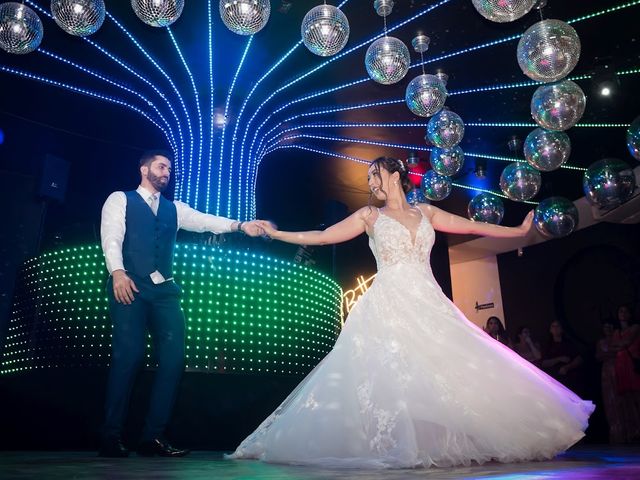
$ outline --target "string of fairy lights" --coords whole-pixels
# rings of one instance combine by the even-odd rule
[[[217,74],[214,68],[215,53],[224,46],[215,43],[219,20],[214,13],[213,0],[201,5],[190,4],[185,8],[200,8],[205,29],[208,67],[208,79],[197,78],[192,67],[199,60],[189,57],[171,26],[166,25],[167,55],[175,55],[183,71],[168,71],[165,59],[151,54],[139,40],[131,24],[107,11],[105,17],[143,57],[133,66],[119,54],[97,41],[84,37],[87,46],[99,52],[106,61],[99,70],[46,47],[46,39],[38,53],[94,80],[95,88],[51,78],[49,74],[28,71],[11,65],[10,60],[3,59],[0,72],[39,82],[120,106],[134,112],[157,128],[165,137],[176,158],[176,198],[204,211],[244,219],[253,218],[256,212],[255,195],[259,165],[277,142],[294,129],[327,129],[381,126],[393,128],[425,127],[423,122],[370,123],[328,122],[309,124],[300,120],[355,109],[370,109],[401,103],[402,99],[376,99],[358,104],[317,109],[317,102],[324,96],[343,90],[357,88],[371,78],[360,78],[315,92],[302,93],[305,81],[336,62],[349,61],[365,47],[386,33],[381,31],[320,62],[310,69],[290,76],[278,86],[265,88],[266,80],[285,67],[292,71],[292,55],[303,42],[298,39],[256,79],[248,78],[247,61],[259,44],[259,32],[249,36],[244,48],[239,53],[229,85],[216,84]],[[414,69],[436,62],[441,62],[518,40],[522,35],[515,34],[474,45],[415,62],[408,67]],[[444,8],[453,8],[457,0],[441,0],[424,7],[388,26],[386,32],[390,33],[409,24],[418,24],[431,13]],[[524,81],[466,88],[448,92],[449,96],[488,93],[506,89],[535,88],[540,82]],[[589,12],[565,22],[574,24],[640,6],[640,0],[634,0]],[[537,126],[530,122],[469,122],[464,125],[470,128],[529,128]],[[26,4],[52,23],[53,18],[43,0],[24,0]],[[629,125],[622,122],[577,124],[578,128],[623,128]],[[237,82],[251,82],[251,89],[240,101],[234,99],[233,92]],[[217,89],[226,93],[221,119],[217,119],[214,93]],[[471,154],[491,160],[511,161],[488,152]],[[210,100],[207,108],[201,105],[201,92],[204,87],[208,90]],[[634,75],[640,73],[638,67],[618,70],[618,75]],[[288,135],[288,142],[303,142],[314,137]],[[590,80],[590,74],[579,74],[569,78],[576,81]],[[323,135],[327,141],[344,142],[346,137]],[[147,71],[148,65],[163,78],[154,81]],[[339,3],[338,8],[356,8],[347,0]],[[116,88],[115,92],[103,90],[105,84]],[[367,139],[352,139],[356,144]]]

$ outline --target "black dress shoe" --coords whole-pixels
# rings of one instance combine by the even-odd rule
[[[101,457],[117,458],[121,458],[128,457],[130,452],[124,446],[121,441],[119,437],[112,437],[103,440],[100,448],[98,454]]]
[[[191,452],[187,449],[177,449],[171,446],[168,442],[158,439],[153,439],[155,440],[141,442],[136,453],[141,456],[179,457],[183,457]]]

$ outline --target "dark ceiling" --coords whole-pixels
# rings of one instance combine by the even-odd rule
[[[368,201],[366,165],[343,157],[368,161],[382,154],[405,158],[411,148],[425,148],[425,119],[414,116],[402,101],[407,83],[421,72],[418,54],[412,52],[413,65],[405,79],[394,85],[383,86],[368,79],[363,60],[367,45],[381,32],[383,23],[369,0],[347,0],[342,7],[350,22],[351,36],[342,55],[330,60],[313,55],[299,44],[301,19],[319,1],[272,0],[272,15],[266,27],[253,37],[242,66],[238,68],[250,38],[234,35],[224,27],[218,14],[218,2],[211,2],[213,41],[213,77],[209,75],[207,1],[187,1],[182,17],[169,30],[148,27],[135,16],[128,1],[106,1],[107,11],[131,34],[131,38],[108,17],[100,30],[87,41],[68,35],[37,9],[46,31],[39,51],[20,56],[0,52],[0,124],[6,140],[0,149],[4,169],[20,171],[27,157],[50,151],[70,160],[77,173],[70,187],[102,199],[111,190],[125,188],[124,181],[135,182],[133,163],[141,149],[156,146],[168,147],[164,134],[139,112],[157,119],[156,110],[140,96],[150,100],[170,124],[181,123],[187,149],[190,145],[186,119],[191,120],[195,153],[201,148],[206,163],[210,146],[214,164],[231,156],[232,132],[238,126],[234,149],[242,149],[242,133],[247,129],[247,150],[255,133],[257,143],[267,134],[276,139],[293,136],[262,160],[257,181],[257,214],[293,224],[294,216],[318,216],[326,200],[345,202],[351,212]],[[447,106],[460,115],[468,126],[461,146],[467,154],[464,170],[453,179],[459,185],[499,192],[498,179],[506,161],[488,159],[488,177],[479,180],[473,172],[478,155],[522,158],[522,152],[511,153],[506,144],[513,135],[523,140],[533,128],[528,106],[535,86],[490,88],[530,81],[519,69],[516,59],[517,37],[540,18],[536,9],[515,23],[497,24],[480,17],[469,0],[399,0],[387,21],[392,34],[409,44],[418,31],[431,37],[431,46],[425,57],[427,74],[440,69],[449,75]],[[599,65],[607,64],[618,73],[640,68],[639,30],[640,1],[608,0],[549,0],[543,17],[569,21],[581,37],[581,59],[570,77],[591,76]],[[629,124],[640,112],[640,76],[636,73],[619,75],[620,87],[609,99],[597,95],[589,78],[576,80],[587,95],[587,106],[581,124]],[[579,125],[568,131],[573,146],[569,165],[585,168],[603,157],[618,157],[636,166],[625,148],[625,127]],[[543,174],[543,187],[534,201],[560,194],[574,200],[582,196],[581,171],[565,168]],[[474,191],[458,187],[439,206],[463,216]],[[228,100],[228,117],[223,154],[220,127],[209,137],[210,116],[223,113]],[[505,224],[516,224],[531,206],[506,200]],[[204,204],[203,196],[195,203],[197,207],[226,215],[226,209]],[[200,105],[204,142],[200,142],[196,97]],[[133,105],[138,111],[115,102],[96,98],[95,93]],[[418,173],[427,169],[428,152],[422,151]],[[71,91],[50,83],[62,82],[86,92]],[[49,1],[25,2],[49,10]],[[119,65],[99,49],[116,56],[129,67]],[[194,80],[187,75],[176,45],[182,54]],[[389,105],[364,107],[360,105],[397,100]],[[41,76],[41,81],[26,78],[16,71]],[[225,183],[223,175],[212,175],[211,183]],[[183,107],[167,78],[171,79],[183,100]],[[490,90],[464,94],[465,90],[486,87]],[[150,57],[167,73],[166,77],[152,64]],[[150,58],[143,54],[133,40],[143,46]],[[93,185],[87,187],[79,178],[86,178]],[[341,110],[333,113],[316,113],[328,109]],[[174,106],[176,117],[169,111],[168,103]],[[232,94],[227,97],[237,71]],[[103,80],[83,69],[102,75]]]

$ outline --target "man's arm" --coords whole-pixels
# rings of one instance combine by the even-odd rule
[[[111,275],[114,270],[124,270],[123,261],[122,248],[125,232],[126,202],[126,197],[124,192],[113,192],[107,199],[104,204],[102,209],[100,233],[102,247],[105,258],[107,269]]]
[[[138,292],[136,285],[128,276],[124,270],[122,248],[126,227],[126,195],[122,192],[114,192],[106,200],[102,210],[100,231],[102,248],[104,253],[107,268],[112,277],[114,296],[117,302],[125,304],[130,304],[134,299],[133,291]]]
[[[216,234],[240,231],[252,236],[256,236],[264,233],[255,224],[255,222],[241,222],[224,217],[217,216],[200,212],[179,201],[173,201],[176,207],[178,219],[178,228],[195,232],[211,232]]]

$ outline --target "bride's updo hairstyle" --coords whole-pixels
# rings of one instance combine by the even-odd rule
[[[407,167],[401,160],[390,157],[386,157],[382,156],[377,158],[371,162],[375,172],[380,173],[380,166],[386,170],[391,174],[395,172],[399,172],[400,182],[405,195],[414,188],[409,178]],[[381,188],[381,189],[386,196],[388,193]]]

